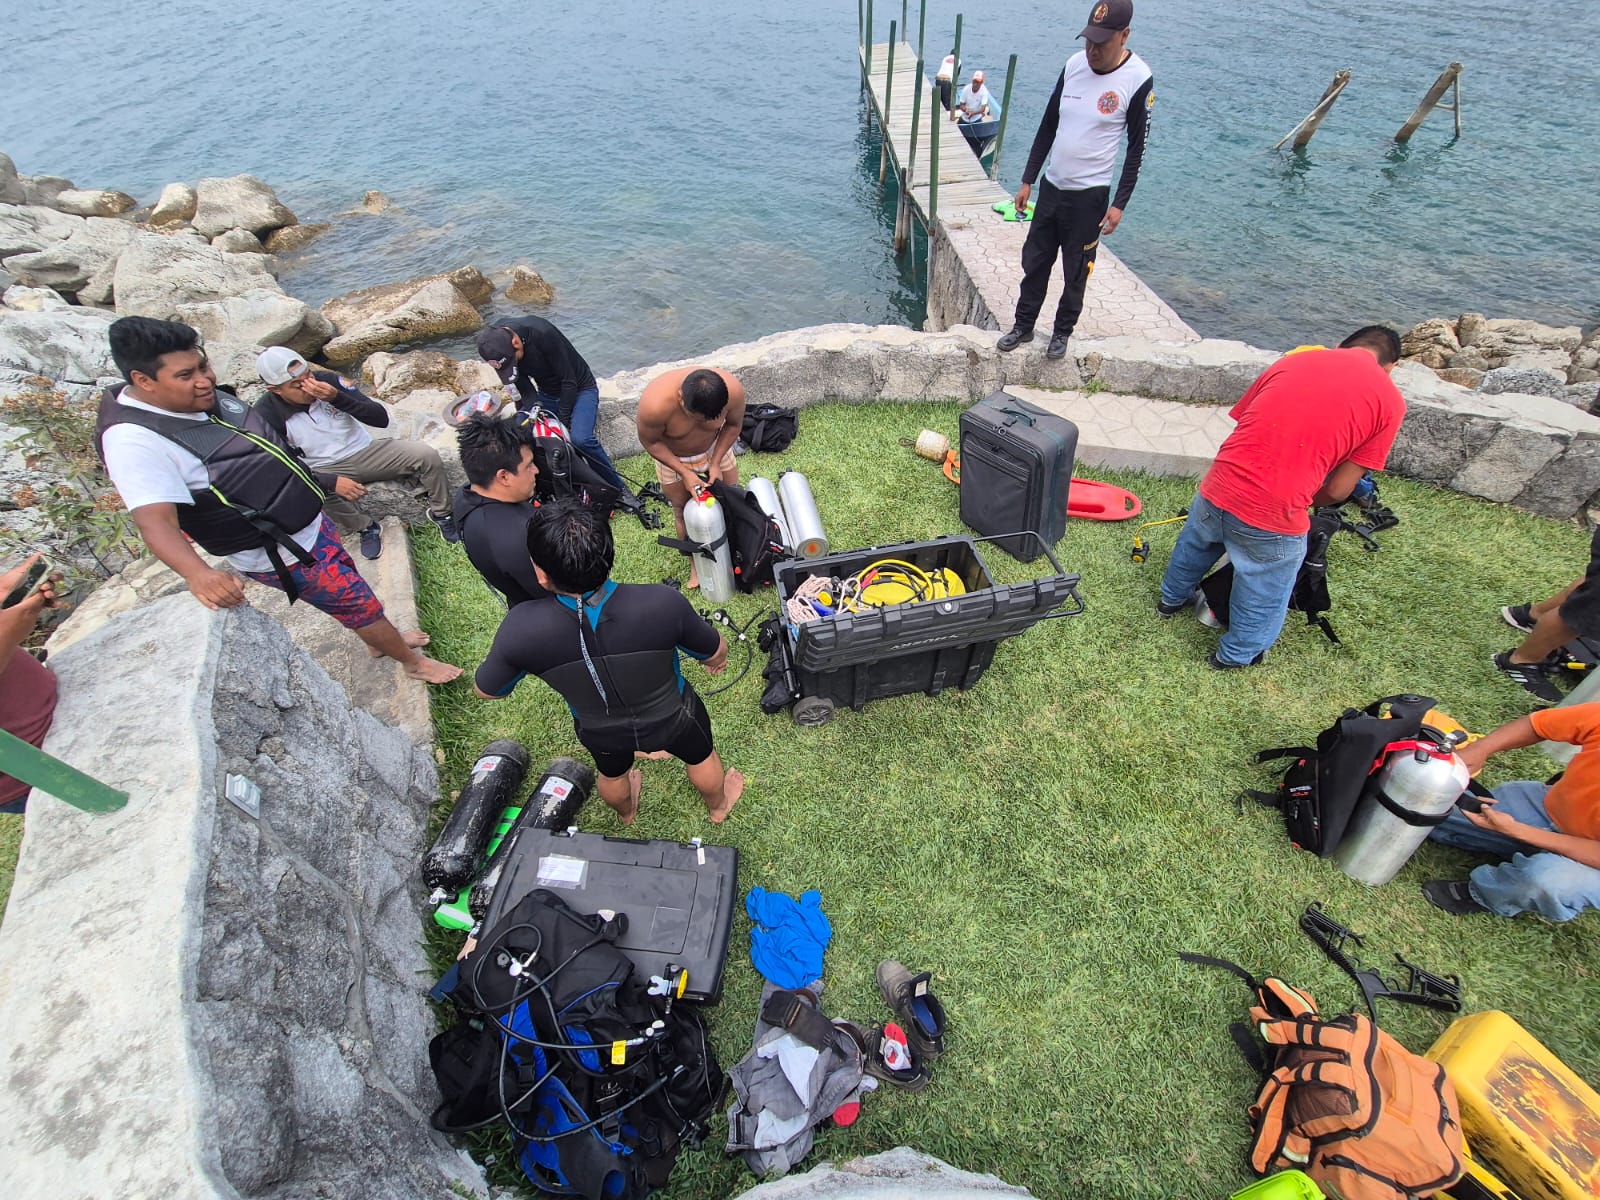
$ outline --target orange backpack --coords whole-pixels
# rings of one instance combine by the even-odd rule
[[[1463,1171],[1463,1139],[1456,1093],[1440,1066],[1412,1053],[1360,1013],[1321,1018],[1310,994],[1272,977],[1258,983],[1235,964],[1184,954],[1184,959],[1230,968],[1250,982],[1258,999],[1249,1013],[1268,1049],[1267,1072],[1249,1112],[1254,1133],[1248,1161],[1258,1174],[1298,1167],[1335,1200],[1405,1200],[1430,1196],[1458,1181]]]

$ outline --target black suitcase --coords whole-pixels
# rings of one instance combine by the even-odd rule
[[[982,535],[1009,534],[1032,530],[1050,547],[1064,535],[1077,438],[1076,425],[1001,390],[972,406],[960,415],[960,515],[962,522]],[[1033,561],[1043,552],[1038,538],[1025,536],[996,538],[994,543],[1020,561]]]

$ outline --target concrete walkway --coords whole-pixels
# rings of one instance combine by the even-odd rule
[[[1145,471],[1155,475],[1199,476],[1208,469],[1220,445],[1234,426],[1224,406],[1196,405],[1107,392],[1059,391],[1013,386],[1007,390],[1075,423],[1078,429],[1077,463],[1081,465]]]

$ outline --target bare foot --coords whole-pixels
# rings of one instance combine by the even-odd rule
[[[710,819],[715,824],[720,824],[725,820],[744,791],[745,779],[738,770],[728,769],[725,774],[723,789],[723,802],[720,806],[708,810]]]
[[[637,817],[642,787],[642,773],[637,769],[633,769],[627,775],[630,790],[629,801],[629,807],[626,813],[618,812],[619,821],[625,826],[631,825]]]
[[[421,630],[414,630],[401,633],[401,638],[405,645],[413,649],[419,649],[431,644],[431,635]],[[370,657],[382,657],[381,651],[369,646],[368,651]]]
[[[417,654],[412,662],[405,667],[406,675],[432,685],[446,684],[456,679],[463,673],[460,667],[434,660],[422,654]]]
[[[650,761],[662,761],[672,758],[671,752],[664,750],[659,750],[654,752],[635,751],[635,758],[639,760]]]
[[[697,571],[692,566],[686,586],[689,589],[697,589],[701,586]]]

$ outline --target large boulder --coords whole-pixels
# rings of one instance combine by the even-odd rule
[[[211,244],[220,250],[230,253],[244,253],[265,254],[266,250],[261,240],[254,234],[242,229],[231,229],[211,239]]]
[[[35,312],[0,310],[0,397],[15,392],[24,378],[40,375],[56,383],[87,385],[116,372],[110,353],[106,329],[112,317],[99,311],[73,307],[62,311]]]
[[[10,256],[5,260],[7,268],[19,281],[37,287],[50,287],[65,293],[80,293],[94,280],[101,284],[101,291],[91,298],[98,303],[109,299],[109,286],[115,261],[135,235],[136,229],[130,222],[102,217],[90,217],[80,223],[69,237],[35,252]]]
[[[475,306],[492,292],[491,284],[474,268],[468,267],[446,274],[363,289],[327,301],[320,311],[334,323],[339,333],[323,350],[329,362],[351,362],[373,352],[406,343],[471,332],[483,324]]]
[[[331,229],[333,224],[324,222],[299,224],[276,229],[266,234],[262,240],[267,252],[277,255],[290,253],[302,248]]]
[[[115,217],[134,208],[138,202],[130,195],[116,190],[69,189],[59,192],[52,205],[61,212],[86,217]]]
[[[197,199],[196,190],[183,182],[175,182],[167,185],[162,191],[149,217],[149,223],[154,226],[175,225],[190,221],[196,213]]]
[[[25,196],[24,204],[54,207],[57,199],[63,192],[76,188],[71,180],[64,177],[52,176],[34,176],[22,175],[21,180]]]
[[[370,387],[372,394],[382,399],[395,399],[423,389],[441,389],[454,392],[457,386],[458,364],[452,357],[440,351],[423,350],[404,354],[377,352],[367,357],[362,368],[362,382]]]
[[[1449,359],[1461,349],[1454,326],[1448,321],[1437,317],[1422,322],[1407,331],[1402,338],[1402,356],[1408,359],[1414,359],[1433,369],[1442,368],[1449,364]]]
[[[0,205],[0,260],[19,254],[35,252],[68,238],[85,224],[82,218],[66,215],[44,206],[34,205],[20,206]]]
[[[1557,399],[1564,399],[1565,379],[1547,370],[1507,366],[1493,369],[1485,373],[1477,390],[1490,394],[1512,393],[1545,396]]]
[[[1548,370],[1565,378],[1573,356],[1582,342],[1582,330],[1575,326],[1557,327],[1522,319],[1487,319],[1478,314],[1464,314],[1457,322],[1457,335],[1463,349],[1476,350],[1483,360],[1453,362],[1449,365],[1470,366],[1487,370],[1507,366],[1519,368]]]
[[[532,266],[520,263],[511,266],[505,292],[506,298],[516,303],[550,304],[555,296],[555,289]]]
[[[13,161],[8,155],[0,151],[0,204],[19,205],[26,203],[26,193]]]
[[[0,305],[15,311],[38,312],[69,310],[72,306],[57,292],[47,287],[31,287],[20,284],[15,284],[6,287],[0,294]]]
[[[142,232],[136,234],[117,260],[114,279],[117,313],[175,319],[179,305],[226,299],[259,288],[280,290],[269,269],[270,257],[257,254],[228,254],[194,238]]]
[[[281,203],[270,186],[253,175],[242,175],[229,178],[202,178],[196,187],[197,205],[192,221],[195,229],[208,238],[236,228],[246,230],[258,236],[274,229],[295,224],[295,214]]]
[[[199,329],[208,345],[219,342],[245,346],[289,346],[308,356],[316,353],[327,339],[326,326],[315,320],[308,329],[307,322],[316,313],[308,305],[275,289],[260,287],[225,299],[177,305],[175,318]]]

